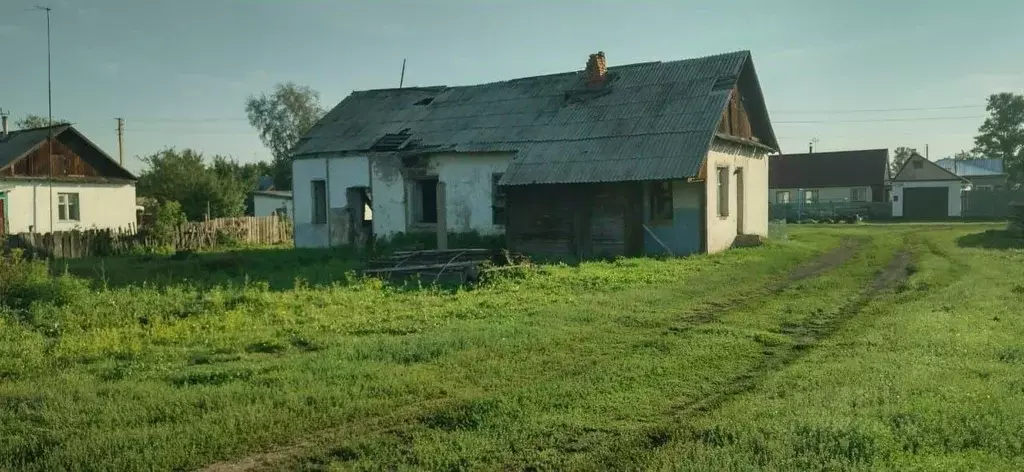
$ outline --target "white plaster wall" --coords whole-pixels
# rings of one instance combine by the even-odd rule
[[[504,234],[504,227],[492,223],[492,174],[504,173],[512,159],[512,153],[450,153],[431,156],[428,162],[428,172],[438,176],[438,180],[446,185],[446,202],[445,215],[449,231],[456,232],[476,231],[484,235]],[[401,164],[399,159],[382,157],[371,159],[371,185],[373,200],[373,229],[376,237],[389,237],[407,230],[407,184],[400,170]]]
[[[377,157],[370,160],[373,221],[374,236],[378,238],[386,238],[406,231],[405,183],[400,170],[401,166],[401,160],[393,157]]]
[[[892,204],[892,213],[893,217],[903,217],[903,191],[905,188],[926,187],[947,187],[949,190],[948,205],[948,216],[954,217],[958,217],[962,215],[962,191],[965,184],[959,181],[952,181],[942,182],[932,181],[930,182],[926,181],[912,182],[897,182],[893,183],[892,194],[893,199]]]
[[[862,188],[866,190],[866,201],[870,202],[874,200],[871,186],[865,186],[861,187],[839,187],[809,188],[800,189],[792,188],[769,189],[769,203],[776,203],[776,192],[781,191],[790,191],[790,203],[796,203],[803,199],[803,191],[808,190],[818,190],[818,198],[820,202],[833,201],[849,201],[852,188]]]
[[[106,184],[54,182],[52,186],[52,206],[50,201],[51,187],[47,182],[29,182],[13,181],[0,181],[0,191],[6,190],[8,231],[14,233],[34,231],[44,233],[51,232],[51,209],[53,216],[53,224],[52,231],[67,231],[77,229],[110,229],[125,228],[136,223],[135,184]],[[59,221],[58,216],[58,193],[77,193],[79,197],[79,221]]]
[[[768,161],[766,157],[750,158],[712,150],[708,153],[706,164],[707,240],[706,245],[708,253],[715,253],[731,247],[737,234],[738,201],[735,171],[737,167],[743,167],[744,193],[744,233],[767,236],[768,226],[768,204],[764,198],[768,193]],[[718,213],[717,182],[718,176],[717,169],[721,166],[729,166],[729,213],[727,217],[720,217]]]
[[[346,189],[352,187],[371,187],[369,160],[364,156],[346,156],[335,155],[318,158],[293,160],[293,214],[295,242],[296,247],[329,247],[328,224],[313,224],[312,180],[327,180],[328,214],[332,208],[344,208],[347,204]]]
[[[486,153],[482,154],[447,154],[435,156],[431,159],[431,166],[437,173],[440,181],[445,183],[446,195],[446,218],[448,230],[452,232],[463,232],[476,231],[484,235],[494,235],[503,234],[505,230],[503,225],[494,225],[492,210],[493,197],[492,175],[504,173],[512,159],[512,154]]]
[[[253,206],[254,216],[270,216],[274,215],[276,211],[283,207],[286,207],[288,218],[293,218],[294,214],[294,208],[291,198],[257,194],[253,194]]]

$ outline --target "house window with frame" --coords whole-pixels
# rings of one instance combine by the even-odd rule
[[[650,208],[650,221],[664,221],[668,222],[673,220],[673,208],[672,181],[661,181],[652,183],[650,190],[650,198],[649,202]]]
[[[776,203],[781,204],[789,204],[791,201],[791,195],[790,191],[776,191]]]
[[[850,201],[855,202],[867,202],[867,189],[862,187],[860,188],[850,188]]]
[[[729,175],[730,177],[729,167],[717,167],[717,199],[718,207],[717,211],[720,218],[724,218],[729,216],[729,206],[730,202],[729,189]]]
[[[804,202],[810,204],[817,203],[819,199],[819,193],[817,189],[810,189],[804,191]]]
[[[492,177],[492,225],[506,225],[506,193],[504,187],[500,186],[499,184],[503,174],[499,173],[494,173]]]
[[[79,193],[57,193],[58,211],[58,221],[80,221],[80,216]]]
[[[326,180],[313,180],[311,183],[312,207],[312,224],[327,224],[327,203]]]

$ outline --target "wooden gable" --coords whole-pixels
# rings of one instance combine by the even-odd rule
[[[93,144],[78,133],[69,127],[51,139],[49,143],[44,142],[34,150],[1,170],[0,177],[27,178],[50,178],[66,180],[96,181],[121,180],[135,180],[134,176],[121,167]]]
[[[733,88],[730,94],[729,102],[724,111],[719,125],[718,132],[745,139],[753,139],[753,135],[749,117],[744,107],[738,85]]]

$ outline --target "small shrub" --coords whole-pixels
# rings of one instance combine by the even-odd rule
[[[0,256],[0,305],[16,310],[26,310],[35,302],[51,303],[57,305],[64,305],[87,294],[88,288],[86,283],[69,275],[52,276],[46,262],[26,259],[20,251],[13,251],[9,256]]]

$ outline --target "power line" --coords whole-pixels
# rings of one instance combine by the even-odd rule
[[[890,118],[863,119],[861,120],[796,120],[792,121],[780,120],[773,120],[773,124],[831,124],[854,123],[867,123],[890,122],[917,121],[955,120],[968,119],[982,119],[987,117],[983,115],[976,116],[957,116],[935,117]]]
[[[893,108],[871,109],[856,109],[808,110],[792,110],[770,111],[770,114],[834,114],[857,113],[886,113],[891,112],[914,111],[953,110],[951,109],[983,109],[986,105],[954,105],[952,106],[922,107],[912,108]]]

